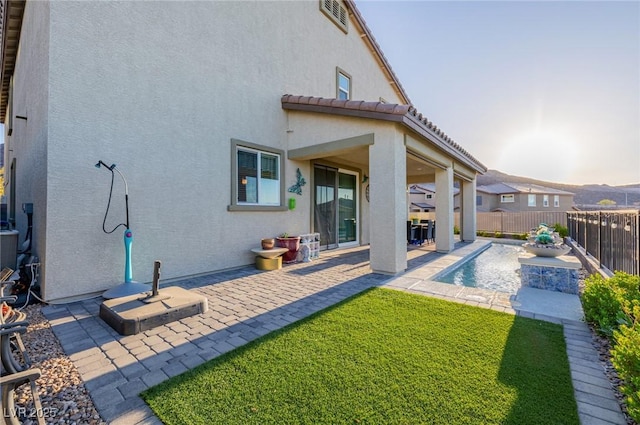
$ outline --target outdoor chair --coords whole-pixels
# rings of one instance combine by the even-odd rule
[[[407,219],[407,243],[410,244],[414,244],[417,239],[416,235],[417,229],[417,227],[413,226],[411,221]]]
[[[38,425],[46,425],[44,420],[45,412],[42,407],[35,382],[41,375],[40,369],[35,368],[0,377],[0,386],[2,390],[1,398],[2,402],[2,413],[0,416],[0,425],[20,425],[22,418],[34,419]],[[29,382],[34,404],[33,409],[17,408],[14,403],[14,393],[17,388]]]
[[[430,242],[428,241],[434,242],[434,225],[433,221],[429,220],[427,223],[426,233],[425,238],[427,241],[428,244]]]
[[[7,302],[16,302],[16,296],[9,296],[7,297],[0,297],[0,306],[1,310],[0,319],[0,360],[5,372],[10,374],[25,370],[32,365],[20,335],[26,332],[28,324],[25,320],[26,314],[18,311],[8,305]]]
[[[21,338],[20,335],[26,333],[28,324],[26,321],[21,321],[17,322],[0,324],[0,358],[2,367],[6,373],[11,374],[23,371],[30,367],[31,362]]]

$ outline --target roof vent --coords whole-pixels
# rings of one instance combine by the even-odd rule
[[[319,0],[320,8],[324,14],[328,17],[341,29],[346,33],[348,33],[348,14],[346,8],[337,0]]]

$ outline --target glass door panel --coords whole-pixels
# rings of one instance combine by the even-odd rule
[[[357,180],[357,176],[353,174],[348,174],[341,172],[339,173],[338,200],[338,235],[340,244],[357,241],[357,195],[356,190]]]
[[[338,173],[336,169],[318,165],[314,165],[314,231],[320,233],[320,245],[326,248],[333,248],[337,247],[337,235],[335,223],[337,215],[336,210],[336,200],[338,191],[336,189]]]

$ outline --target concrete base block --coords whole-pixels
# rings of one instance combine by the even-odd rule
[[[159,296],[154,299],[148,294],[140,294],[107,300],[100,305],[100,317],[121,335],[130,335],[137,334],[161,325],[206,312],[208,308],[208,302],[207,298],[179,287],[167,287],[159,290]]]

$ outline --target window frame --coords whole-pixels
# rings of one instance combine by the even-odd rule
[[[547,194],[543,195],[543,207],[548,207],[550,206],[549,201],[549,195],[545,195]]]
[[[339,67],[336,67],[336,99],[341,100],[346,100],[348,101],[352,99],[353,86],[352,88],[353,79],[351,75]],[[348,83],[348,91],[346,89],[347,99],[340,99],[340,93],[346,91],[341,88],[340,83],[340,76],[342,75],[347,79]]]
[[[560,206],[560,196],[558,195],[554,195],[554,200],[553,198],[554,206],[554,207],[559,208]]]
[[[227,208],[228,211],[285,211],[289,209],[285,204],[285,175],[284,166],[285,152],[282,150],[237,139],[231,139],[231,196],[230,203]],[[245,151],[263,153],[278,156],[279,174],[279,204],[239,203],[238,200],[238,153],[240,150]]]
[[[528,207],[536,207],[537,205],[536,194],[528,194],[527,197],[527,203]]]
[[[425,200],[429,200],[433,199],[433,194],[428,193],[430,194],[425,194]]]
[[[513,194],[501,194],[500,197],[500,202],[503,203],[514,203],[515,201],[515,195]]]

